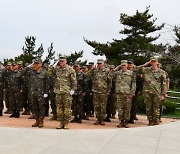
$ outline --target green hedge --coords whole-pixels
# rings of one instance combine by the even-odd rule
[[[172,114],[172,115],[176,112],[176,108],[179,106],[177,104],[172,101],[174,100],[166,99],[165,100],[163,103],[163,114]],[[141,97],[140,95],[138,99],[138,103],[137,107],[138,113],[142,113],[142,114],[146,113],[145,105],[144,100],[144,95],[141,95]]]

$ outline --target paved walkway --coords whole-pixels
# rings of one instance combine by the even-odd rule
[[[119,153],[126,154],[180,154],[180,121],[176,121],[171,123],[158,126],[143,127],[135,128],[106,129],[98,130],[100,129],[78,130],[70,130],[40,129],[18,128],[14,128],[0,127],[0,154],[64,154],[121,154]]]

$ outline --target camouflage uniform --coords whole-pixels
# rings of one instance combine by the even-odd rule
[[[77,122],[82,123],[83,113],[83,104],[84,100],[83,93],[85,93],[84,90],[84,73],[81,71],[77,72],[76,71],[77,86],[77,90],[76,88],[74,95],[73,93],[72,107],[72,111],[74,118],[71,122]]]
[[[83,111],[84,109],[84,113],[83,116],[84,114],[84,119],[89,120],[89,117],[91,113],[91,88],[90,87],[91,83],[89,82],[91,82],[89,77],[88,77],[87,73],[85,74],[84,72],[84,89],[85,93],[84,100],[84,106]]]
[[[20,99],[20,90],[22,90],[22,81],[21,72],[18,70],[14,70],[10,73],[9,78],[9,87],[12,87],[9,90],[10,99],[9,97],[11,104],[12,102],[11,106],[11,110],[12,108],[13,114],[9,117],[14,117],[18,118],[19,117],[19,113],[22,107],[22,105]]]
[[[31,83],[31,94],[33,109],[34,115],[35,113],[35,118],[36,120],[40,119],[44,119],[45,115],[45,98],[43,96],[44,94],[48,94],[49,90],[49,81],[46,71],[45,72],[42,68],[38,73],[38,71],[34,71],[32,75],[31,73],[31,81],[34,81],[32,82]]]
[[[4,84],[5,94],[4,92],[5,96],[5,105],[7,109],[8,110],[4,113],[11,113],[11,103],[9,97],[10,99],[9,91],[10,87],[9,86],[9,78],[10,72],[13,70],[6,68],[3,70],[3,72],[4,76],[3,74],[4,78]],[[6,65],[10,66],[11,64],[11,62],[7,62],[9,63]]]
[[[116,72],[114,77],[115,85],[115,90],[117,101],[118,114],[119,120],[123,124],[127,124],[130,118],[130,112],[131,108],[132,98],[129,98],[135,95],[136,84],[136,80],[135,76],[134,76],[132,71],[128,70],[124,71],[124,72],[121,70]]]
[[[144,82],[143,90],[145,98],[146,109],[147,117],[149,121],[149,125],[159,124],[160,109],[160,105],[161,101],[160,98],[161,96],[166,94],[166,76],[164,72],[160,68],[153,70],[152,67],[143,67],[143,64],[142,66],[136,67],[135,70],[140,72],[143,74]]]
[[[70,95],[70,91],[73,90],[75,90],[77,86],[76,75],[74,69],[67,65],[66,66],[65,68],[62,68],[58,66],[56,67],[55,72],[56,76],[55,80],[55,84],[54,91],[56,95],[56,99],[57,113],[58,118],[60,121],[60,127],[58,128],[64,128],[65,125],[67,125],[71,117],[71,112],[72,96]],[[60,60],[63,59],[62,57]]]
[[[95,124],[100,124],[104,125],[104,121],[106,114],[107,96],[109,93],[112,85],[111,81],[111,77],[110,76],[108,70],[103,67],[102,69],[97,68],[90,70],[89,75],[91,77],[92,81],[92,85],[93,99],[94,107],[97,119],[97,120]],[[98,60],[98,63],[103,62],[103,60]]]
[[[3,108],[4,108],[3,101],[3,94],[4,84],[3,71],[0,67],[0,116],[2,116]]]

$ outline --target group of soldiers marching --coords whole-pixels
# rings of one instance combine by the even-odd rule
[[[23,62],[21,61],[10,63],[12,62],[8,62],[4,69],[1,62],[0,65],[0,116],[3,115],[3,100],[5,100],[5,105],[7,109],[4,114],[10,114],[10,118],[20,118],[20,111],[23,111],[21,115],[30,115],[29,119],[35,119],[35,123],[31,126],[40,128],[44,126],[44,118],[49,115],[49,101],[52,111],[53,116],[49,120],[57,120],[61,122],[56,129],[69,129],[68,124],[70,123],[82,123],[82,120],[89,120],[90,117],[95,115],[96,118],[95,125],[105,125],[105,122],[111,122],[111,118],[114,119],[117,111],[118,113],[119,123],[116,127],[122,127],[129,128],[129,123],[133,124],[134,120],[138,120],[136,115],[138,96],[144,93],[147,117],[150,125],[159,125],[161,121],[162,103],[166,96],[169,88],[169,80],[168,75],[165,71],[161,69],[157,58],[151,56],[150,61],[140,66],[135,66],[132,59],[126,60],[122,60],[120,65],[116,67],[113,65],[106,66],[104,60],[100,59],[97,60],[97,65],[96,67],[92,61],[88,65],[80,66],[79,62],[75,62],[73,66],[69,66],[67,63],[66,57],[60,57],[59,61],[53,66],[43,65],[42,60],[38,58],[34,60],[32,64],[27,64],[23,68]]]

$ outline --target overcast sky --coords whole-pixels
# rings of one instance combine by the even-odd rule
[[[157,20],[156,24],[167,23],[164,30],[161,31],[162,37],[157,41],[164,43],[173,43],[173,38],[172,27],[169,25],[180,25],[180,13],[179,8],[180,4],[180,0],[0,0],[0,60],[7,58],[12,58],[22,53],[22,49],[25,40],[25,36],[36,36],[36,45],[38,48],[42,42],[46,51],[52,41],[53,42],[56,53],[67,54],[76,51],[84,50],[84,55],[83,59],[87,59],[89,61],[94,61],[98,58],[92,55],[92,48],[83,41],[83,37],[84,37],[90,40],[95,40],[99,42],[105,42],[110,41],[114,38],[119,39],[122,37],[118,32],[123,28],[119,21],[120,13],[125,13],[129,15],[135,14],[136,10],[142,11],[146,10],[146,6],[150,6],[150,13],[152,13]]]

